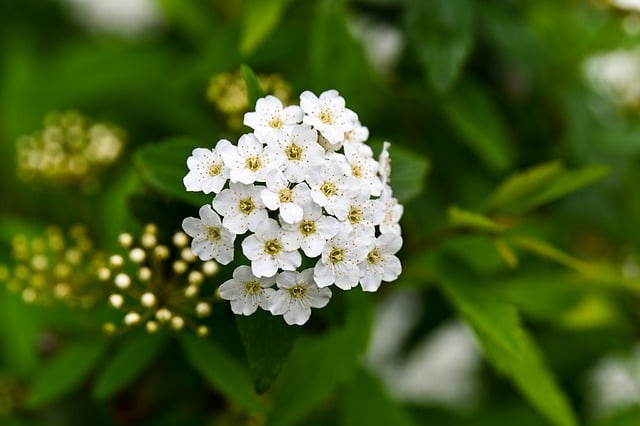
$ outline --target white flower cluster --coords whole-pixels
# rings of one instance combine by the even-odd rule
[[[311,308],[325,307],[331,296],[330,285],[347,290],[360,284],[364,291],[377,291],[382,281],[394,281],[401,273],[401,263],[395,255],[402,245],[399,221],[404,209],[393,196],[388,182],[390,167],[387,142],[378,160],[366,142],[369,130],[361,125],[356,114],[345,106],[345,100],[333,89],[318,96],[306,90],[300,97],[300,105],[284,107],[278,98],[270,96],[257,100],[256,111],[245,114],[244,123],[254,131],[241,136],[236,146],[227,140],[220,140],[213,149],[196,148],[186,162],[190,171],[183,179],[187,190],[215,194],[211,205],[201,206],[198,218],[190,217],[183,221],[183,229],[192,239],[192,250],[202,260],[214,259],[225,266],[233,260],[236,237],[242,236],[241,249],[250,264],[237,267],[232,278],[219,287],[220,297],[231,301],[232,312],[249,316],[259,307],[276,315],[282,315],[288,324],[303,324],[310,318]]]

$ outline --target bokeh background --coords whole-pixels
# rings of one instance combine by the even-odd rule
[[[0,424],[19,425],[327,424],[368,425],[639,425],[640,419],[640,3],[634,0],[555,1],[407,0],[2,0],[0,8]],[[192,147],[212,147],[221,137],[235,140],[243,132],[242,115],[252,108],[245,83],[254,73],[263,91],[295,104],[301,91],[337,89],[370,132],[370,143],[378,153],[383,140],[391,141],[393,191],[404,205],[402,260],[405,274],[375,294],[335,295],[335,308],[315,312],[308,326],[291,329],[265,316],[248,321],[234,318],[226,303],[213,302],[212,316],[165,330],[133,327],[108,302],[118,261],[108,256],[127,246],[125,232],[151,252],[164,240],[177,260],[187,262],[180,238],[171,239],[183,220],[208,200],[185,192],[181,184]],[[205,266],[188,264],[206,274],[203,301],[231,273],[223,268],[207,275]],[[179,273],[169,284],[177,288],[194,284]]]

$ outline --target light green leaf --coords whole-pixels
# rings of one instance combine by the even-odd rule
[[[246,350],[255,388],[258,393],[266,391],[277,376],[290,354],[298,329],[287,325],[281,317],[277,317],[263,311],[259,311],[248,317],[240,316],[236,317],[239,332]]]
[[[346,381],[355,371],[360,356],[365,349],[369,336],[372,312],[369,295],[351,290],[346,296],[348,300],[346,321],[343,327],[333,330],[321,337],[301,337],[297,340],[289,359],[273,389],[273,409],[268,418],[267,424],[274,426],[301,424],[305,416],[314,408],[329,398],[338,386]]]
[[[490,286],[477,274],[465,264],[454,258],[442,257],[439,263],[439,270],[443,289],[458,311],[472,328],[488,359],[497,371],[508,377],[529,402],[533,406],[552,423],[559,426],[576,426],[575,416],[562,389],[558,386],[553,376],[544,363],[535,342],[521,326],[519,316],[516,310],[504,300],[501,293]]]
[[[244,11],[240,41],[240,51],[245,55],[251,54],[269,35],[278,24],[286,8],[292,0],[248,0],[244,6]]]
[[[416,424],[407,411],[389,397],[381,383],[374,377],[370,374],[361,369],[354,378],[350,381],[346,391],[346,396],[342,403],[342,426],[358,426],[362,425],[373,426],[410,426]]]
[[[199,147],[205,147],[204,143],[188,138],[175,138],[159,143],[146,145],[135,152],[134,157],[134,162],[145,182],[159,191],[165,194],[196,206],[201,206],[211,202],[212,196],[197,192],[189,192],[185,189],[182,179],[188,173],[187,159],[191,154],[193,149]]]
[[[498,233],[503,232],[504,228],[489,218],[479,213],[461,209],[457,206],[451,206],[447,211],[448,220],[450,225],[456,227],[474,230],[474,231],[492,233]]]
[[[513,162],[513,154],[509,140],[507,126],[497,106],[489,94],[479,85],[466,84],[456,90],[446,102],[444,109],[453,126],[470,149],[491,169],[499,172],[509,169]]]
[[[129,336],[99,374],[93,388],[93,397],[99,400],[109,398],[117,393],[134,381],[157,356],[166,342],[166,335],[160,334],[138,333]]]
[[[220,348],[215,342],[186,333],[179,337],[186,357],[194,369],[199,372],[212,388],[220,392],[236,404],[249,411],[255,412],[261,410],[247,367]]]
[[[259,82],[257,77],[252,69],[243,63],[241,66],[241,73],[245,83],[247,90],[249,105],[254,108],[258,99],[265,96],[265,94]]]
[[[432,0],[430,1],[410,1],[406,10],[406,15],[409,34],[417,51],[418,58],[432,86],[439,92],[444,92],[453,84],[460,74],[462,68],[472,49],[475,24],[473,1],[465,0]]]
[[[101,357],[106,347],[105,341],[87,343],[76,343],[66,346],[57,355],[42,366],[35,376],[27,401],[27,405],[32,408],[40,408],[61,398],[79,388],[90,373]]]

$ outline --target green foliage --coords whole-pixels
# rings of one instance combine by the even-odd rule
[[[241,72],[242,76],[247,88],[248,97],[250,105],[255,106],[257,100],[265,95],[264,93],[253,70],[247,66],[243,64],[241,67]]]
[[[252,53],[269,35],[278,24],[287,6],[292,0],[270,0],[264,1],[248,0],[244,8],[244,13],[242,25],[242,31],[239,49],[244,55]]]

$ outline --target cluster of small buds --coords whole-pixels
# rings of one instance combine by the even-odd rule
[[[44,129],[31,135],[24,136],[18,140],[17,145],[19,177],[25,181],[35,178],[52,179],[64,182],[84,182],[91,179],[95,179],[96,174],[119,158],[124,147],[125,137],[123,130],[108,123],[91,123],[79,113],[74,111],[68,111],[63,113],[49,113],[44,120]]]
[[[70,228],[66,234],[58,227],[49,227],[43,236],[32,238],[22,235],[16,235],[12,241],[13,267],[0,264],[0,282],[4,282],[11,292],[19,293],[24,303],[36,303],[46,305],[58,300],[72,307],[90,308],[104,296],[96,278],[96,271],[106,263],[105,255],[94,248],[93,243],[85,227],[81,225],[75,225]]]
[[[231,73],[226,73],[213,74],[207,92],[207,98],[214,103],[220,112],[227,116],[227,124],[230,129],[240,130],[243,124],[242,122],[244,113],[250,109],[246,84],[239,72]],[[269,75],[258,75],[258,82],[263,92],[273,95],[284,100],[288,99],[291,93],[290,85],[278,74],[273,74]]]
[[[227,140],[220,140],[213,149],[196,148],[186,162],[190,171],[183,179],[187,190],[214,194],[212,204],[200,207],[199,218],[189,217],[182,222],[183,230],[192,237],[191,249],[202,260],[214,259],[222,265],[229,264],[234,258],[236,237],[242,236],[241,249],[250,266],[241,264],[233,273],[233,278],[219,287],[220,297],[231,301],[232,312],[249,316],[259,307],[276,315],[282,315],[288,324],[304,324],[310,317],[312,308],[325,307],[331,296],[330,285],[347,290],[360,284],[364,291],[377,291],[382,281],[394,281],[401,273],[401,264],[396,255],[402,244],[399,221],[404,209],[393,196],[389,184],[390,162],[387,142],[376,161],[372,150],[365,142],[368,138],[368,129],[360,124],[357,114],[345,107],[345,101],[334,89],[318,96],[306,90],[300,97],[300,105],[284,107],[278,98],[270,96],[257,100],[256,111],[245,114],[243,123],[252,128],[254,132],[242,135],[236,146]]]
[[[179,331],[186,327],[191,329],[201,336],[208,335],[208,327],[199,322],[210,315],[213,297],[203,297],[202,285],[206,278],[213,276],[218,272],[218,264],[213,260],[200,262],[190,249],[188,236],[182,232],[174,233],[171,244],[163,244],[158,241],[158,228],[153,224],[147,224],[140,238],[137,242],[131,234],[123,233],[118,236],[119,245],[126,251],[126,255],[115,254],[109,257],[107,266],[100,269],[98,273],[100,280],[112,282],[114,287],[108,299],[110,305],[124,313],[122,323],[126,329],[143,324],[147,332],[153,333],[164,327]],[[108,333],[114,333],[119,327],[114,323],[110,322],[104,325],[104,330]]]

